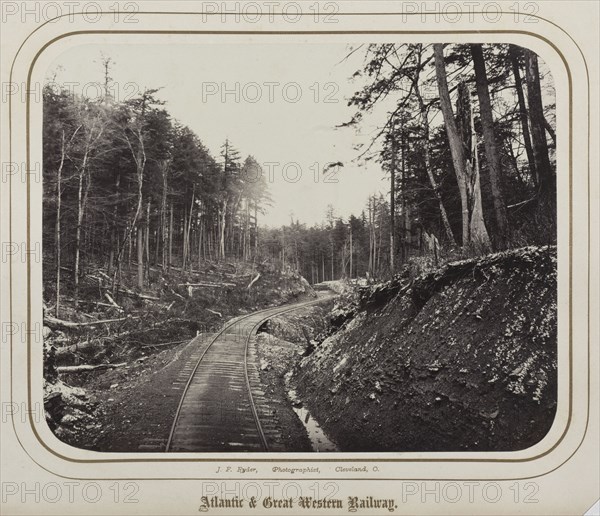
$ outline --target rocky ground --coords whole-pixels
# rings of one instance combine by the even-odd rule
[[[263,386],[264,397],[269,405],[276,411],[275,415],[281,427],[285,429],[283,437],[285,441],[284,447],[288,451],[306,452],[312,450],[310,441],[304,427],[292,408],[285,382],[285,376],[295,365],[304,351],[306,345],[289,342],[264,332],[257,335],[255,344],[260,362],[260,379]]]
[[[322,444],[319,432],[314,427],[314,421],[309,421],[310,416],[306,412],[301,403],[295,396],[288,382],[290,376],[294,368],[302,358],[312,351],[319,336],[328,327],[329,315],[332,305],[331,301],[321,305],[304,308],[275,317],[267,322],[258,333],[255,344],[260,366],[260,378],[266,398],[277,407],[277,416],[282,427],[286,428],[287,434],[286,450],[295,452],[318,451]]]
[[[411,281],[401,277],[390,283],[366,287],[354,295],[347,295],[331,314],[337,328],[297,365],[291,380],[301,398],[329,435],[346,451],[394,451],[515,450],[527,448],[543,438],[553,422],[556,406],[556,248],[526,248],[479,259],[452,263],[432,273],[422,275]]]

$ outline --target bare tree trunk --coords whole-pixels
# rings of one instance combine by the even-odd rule
[[[547,203],[551,209],[555,206],[556,179],[551,168],[549,159],[542,99],[537,55],[531,51],[526,49],[525,51],[526,63],[526,71],[527,89],[533,148],[533,152],[538,175],[541,198],[542,203]]]
[[[392,126],[394,130],[392,137],[392,150],[390,176],[390,273],[393,277],[395,270],[395,252],[396,248],[395,243],[395,192],[396,168],[396,146],[395,123],[396,122],[392,121]]]
[[[203,251],[204,245],[203,241],[204,237],[204,217],[201,210],[200,215],[198,223],[198,231],[199,235],[198,236],[198,267],[200,271],[203,255]],[[199,209],[202,210],[202,208]]]
[[[111,226],[111,230],[110,247],[108,269],[107,273],[111,275],[115,266],[115,246],[117,246],[119,242],[118,230],[117,225],[118,209],[120,198],[120,188],[121,174],[118,170],[115,182],[115,203],[113,207]],[[119,267],[118,263],[116,267]]]
[[[286,227],[282,226],[282,268],[285,272],[286,262],[286,245],[285,232],[285,228]]]
[[[128,139],[127,141],[136,164],[136,175],[138,190],[137,194],[138,200],[136,209],[131,226],[131,230],[137,229],[137,254],[138,262],[137,266],[138,286],[141,290],[144,284],[143,243],[143,223],[142,219],[143,215],[143,186],[146,157],[144,145],[144,136],[140,125],[135,132],[138,142],[138,148],[136,153]]]
[[[76,302],[79,298],[79,279],[80,257],[81,224],[82,204],[82,179],[80,176],[79,180],[78,195],[78,210],[76,232],[75,252],[74,269],[74,296]]]
[[[254,205],[255,227],[255,233],[254,252],[256,258],[258,255],[259,238],[258,223],[258,204],[257,201]]]
[[[456,246],[456,242],[452,230],[437,182],[434,176],[431,161],[431,154],[430,131],[427,109],[421,96],[418,81],[418,72],[414,82],[415,93],[418,100],[423,130],[424,150],[425,163],[427,175],[439,205],[442,221],[448,240],[452,246]],[[420,70],[421,64],[421,55],[419,52],[418,70]]]
[[[161,261],[163,270],[165,270],[166,264],[166,220],[167,198],[168,178],[167,174],[168,170],[168,160],[161,163],[162,184],[161,207],[160,219],[161,247]]]
[[[127,263],[128,271],[131,271],[131,262],[133,242],[132,241],[132,232],[135,231],[131,228],[130,224],[128,224],[128,228],[126,229],[126,233],[125,237],[127,241],[127,247],[128,261]]]
[[[249,253],[248,252],[248,240],[249,218],[249,212],[248,199],[245,199],[243,204],[244,208],[244,215],[243,232],[241,237],[242,243],[241,241],[242,249],[242,260],[247,261]]]
[[[469,205],[466,184],[466,177],[465,158],[463,148],[458,134],[447,83],[446,72],[443,51],[443,44],[433,44],[436,74],[440,99],[441,108],[449,141],[453,164],[457,180],[460,193],[462,212],[462,243],[464,247],[470,243],[469,231]]]
[[[78,174],[78,206],[77,215],[76,236],[75,251],[74,274],[74,297],[76,301],[79,299],[80,260],[81,239],[82,227],[87,196],[84,192],[84,183],[86,178],[88,154],[86,148],[81,167]]]
[[[372,202],[372,198],[370,195],[368,198],[368,209],[369,245],[368,272],[370,276],[373,274],[373,223]]]
[[[333,241],[331,241],[330,243],[331,253],[331,257],[330,255],[331,261],[331,278],[332,282],[335,278],[334,259],[334,248]]]
[[[349,274],[350,280],[353,276],[353,233],[351,224],[350,223],[349,232],[350,232],[349,239]]]
[[[518,101],[520,119],[523,136],[524,144],[528,160],[529,168],[531,177],[536,187],[538,183],[538,179],[529,126],[527,110],[520,71],[519,58],[518,59],[519,52],[518,47],[509,44],[509,50]]]
[[[161,238],[162,228],[160,218],[160,213],[158,219],[155,229],[153,233],[154,239],[153,264],[157,266],[161,265],[162,267],[162,262],[160,254],[162,249],[161,242],[162,236]]]
[[[150,264],[150,243],[149,245],[150,237],[150,214],[151,200],[148,198],[146,212],[145,236],[144,240],[145,242],[145,248],[146,262],[145,273],[147,280],[149,280]]]
[[[192,196],[190,207],[189,217],[187,225],[187,233],[185,241],[186,242],[185,247],[185,251],[184,255],[190,268],[190,272],[192,270],[191,247],[190,242],[190,238],[193,214],[194,210],[195,194],[195,185],[193,185]],[[182,269],[186,267],[182,266]]]
[[[383,223],[383,216],[382,209],[383,202],[381,197],[380,199],[379,206],[380,210],[379,223],[379,235],[377,247],[376,269],[380,274],[381,268],[381,263],[382,245]]]
[[[130,231],[136,231],[137,264],[137,277],[138,287],[142,290],[144,283],[144,269],[143,234],[143,211],[142,213],[143,205],[143,195],[142,191],[143,181],[143,171],[141,174],[138,165],[138,198],[137,207],[130,227]],[[131,243],[130,245],[130,252],[131,250]]]
[[[482,240],[482,244],[486,245],[485,238],[487,232],[482,218],[471,216],[478,213],[471,210],[471,200],[474,194],[481,193],[477,191],[479,180],[473,181],[467,169],[467,164],[463,145],[459,135],[452,107],[447,81],[443,49],[443,44],[433,44],[436,74],[440,99],[440,103],[450,147],[454,169],[456,175],[460,193],[462,212],[462,246],[468,246],[477,232]],[[474,231],[470,231],[473,226]]]
[[[55,314],[58,319],[60,315],[60,298],[61,276],[61,224],[62,184],[62,172],[64,165],[66,150],[65,137],[65,133],[63,129],[62,133],[61,144],[61,158],[57,172],[56,197],[57,207],[55,229],[55,244],[56,266],[56,293]]]
[[[470,158],[466,161],[467,177],[469,180],[468,189],[470,201],[470,233],[471,241],[486,248],[490,246],[490,239],[484,221],[482,197],[480,183],[480,164],[478,146],[478,139],[475,124],[474,111],[471,106],[470,93],[464,82],[459,89],[459,97],[461,88],[464,88],[464,106],[469,118],[470,132]]]
[[[544,126],[546,130],[551,138],[553,142],[554,146],[556,146],[556,134],[554,130],[546,118],[544,116]]]
[[[183,271],[185,269],[187,262],[187,234],[188,236],[187,228],[188,220],[187,213],[187,209],[185,208],[183,219],[183,224],[182,239],[181,246],[182,264],[181,266]]]
[[[171,202],[170,211],[169,227],[168,244],[168,271],[170,272],[172,264],[172,256],[173,234],[173,205]]]
[[[250,223],[250,200],[246,198],[246,220],[245,237],[246,259],[249,260],[251,255],[251,243],[250,230],[251,232]]]
[[[427,110],[423,100],[417,83],[415,83],[415,92],[419,103],[421,118],[421,122],[423,129],[423,138],[425,165],[428,178],[437,199],[444,228],[448,240],[453,247],[456,243],[446,210],[444,205],[439,187],[433,173],[431,161],[431,154],[430,131]]]
[[[470,239],[472,243],[476,243],[488,248],[489,244],[489,237],[484,223],[483,212],[483,207],[480,184],[479,161],[477,147],[477,140],[476,133],[473,131],[473,145],[472,149],[473,160],[466,163],[468,174],[472,182],[470,188]]]
[[[471,44],[471,50],[474,66],[482,127],[488,167],[491,190],[493,201],[497,232],[495,236],[496,248],[505,248],[507,244],[508,232],[507,214],[502,190],[501,179],[502,172],[501,168],[500,157],[497,146],[486,68],[481,44]]]
[[[219,255],[221,259],[225,259],[225,233],[226,217],[227,207],[228,201],[225,199],[222,206],[220,216],[220,225],[219,230],[220,228],[219,243]]]
[[[137,167],[138,195],[138,201],[136,210],[132,224],[132,228],[135,228],[136,232],[137,267],[137,280],[139,289],[143,289],[144,285],[144,260],[143,237],[143,211],[143,194],[142,190],[143,186],[143,168],[140,164],[139,157],[136,161]]]
[[[144,279],[143,254],[143,238],[141,218],[143,215],[143,185],[146,156],[144,145],[144,138],[142,124],[132,130],[138,141],[138,147],[135,151],[128,136],[125,135],[124,140],[128,145],[136,166],[137,194],[137,204],[135,213],[130,223],[128,222],[123,244],[120,246],[116,261],[120,264],[122,253],[125,247],[125,242],[128,242],[128,269],[130,269],[131,263],[132,242],[131,240],[132,232],[136,231],[137,240],[138,270],[138,286],[143,289]],[[116,272],[114,272],[112,281],[113,289],[113,294],[116,294]],[[144,111],[142,108],[142,116],[138,123],[143,120]]]
[[[401,132],[401,166],[400,171],[401,199],[402,221],[402,260],[406,260],[408,258],[412,236],[410,214],[410,207],[406,200],[405,184],[406,170],[406,144],[404,131]]]
[[[143,235],[143,229],[141,223],[137,225],[136,236],[137,260],[137,269],[138,287],[143,290],[144,284],[144,258]]]

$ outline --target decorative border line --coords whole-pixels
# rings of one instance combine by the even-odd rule
[[[407,31],[377,30],[353,31],[349,30],[329,31],[310,30],[292,31],[232,31],[214,30],[204,31],[186,30],[182,31],[140,30],[92,30],[67,32],[47,42],[36,54],[29,69],[27,83],[30,88],[33,69],[40,55],[52,44],[67,37],[86,34],[115,34],[240,35],[318,35],[367,34],[379,35],[472,34],[516,34],[532,36],[548,44],[560,57],[565,67],[568,79],[569,131],[569,193],[569,303],[569,405],[567,425],[558,441],[547,451],[532,457],[522,459],[406,458],[372,458],[366,459],[322,458],[318,459],[294,458],[179,458],[168,456],[162,458],[104,459],[95,460],[73,459],[57,453],[43,441],[37,431],[31,412],[29,416],[29,423],[36,438],[43,448],[62,460],[77,463],[102,463],[205,462],[346,462],[420,462],[487,463],[501,462],[516,463],[533,461],[551,453],[561,443],[568,432],[572,420],[573,396],[572,286],[573,224],[572,202],[573,154],[573,87],[571,70],[565,57],[555,44],[542,36],[528,31],[512,30],[476,30],[442,31],[412,30]],[[588,314],[587,350],[588,354],[587,373],[588,397],[585,431],[579,446],[561,465],[576,453],[585,438],[589,421],[590,370],[589,355],[590,340],[589,335],[590,323]],[[27,325],[31,326],[31,263],[27,260]],[[30,106],[28,97],[26,109],[26,146],[27,166],[30,166]],[[32,403],[31,380],[31,362],[32,352],[31,335],[27,343],[28,365],[28,404]],[[587,64],[579,46],[561,27],[543,17],[534,16],[558,28],[569,36],[580,52],[586,69],[589,101],[589,74]],[[591,232],[589,224],[591,214],[590,199],[590,159],[588,151],[588,175],[587,179],[588,213],[588,246]],[[27,182],[27,243],[30,244],[30,219],[31,209],[29,176]],[[57,17],[34,30],[21,44],[11,66],[10,78],[12,79],[16,59],[28,39],[46,24],[69,14]],[[12,262],[9,262],[9,273],[10,317],[12,323],[13,305]],[[398,15],[403,13],[337,13],[342,16],[369,16]],[[12,97],[9,106],[9,154],[12,158]],[[203,13],[193,12],[139,12],[138,14],[198,15]],[[9,195],[9,236],[12,241],[12,196]],[[11,337],[11,399],[13,388],[12,335]],[[328,478],[316,477],[302,480],[344,480],[340,477]],[[402,480],[398,478],[370,478],[361,480]],[[21,446],[27,452],[18,437],[13,416],[13,428]],[[177,480],[174,478],[148,478],[148,480]],[[12,176],[9,180],[9,194],[12,193]],[[590,120],[588,115],[588,150],[590,137],[589,130]],[[241,480],[236,477],[230,479],[218,477],[222,480]],[[587,299],[589,307],[590,292],[588,287]],[[588,254],[588,279],[590,271],[590,263]],[[217,15],[236,13],[213,13]],[[272,480],[258,478],[254,480]],[[558,469],[559,465],[550,471]]]

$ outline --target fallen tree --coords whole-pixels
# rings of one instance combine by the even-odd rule
[[[182,344],[183,343],[188,342],[192,339],[186,339],[182,340],[167,342],[155,344],[145,344],[140,347],[147,348],[151,348],[166,347],[166,346]]]
[[[92,326],[100,324],[109,324],[117,322],[123,322],[128,320],[139,319],[139,316],[130,316],[114,319],[108,319],[93,321],[79,322],[67,321],[63,320],[50,316],[44,316],[44,323],[51,328],[76,328],[88,326]]]
[[[159,297],[138,293],[128,289],[122,288],[118,288],[118,292],[126,295],[131,297],[135,297],[141,299],[155,301],[159,301],[160,299]]]
[[[131,336],[137,334],[154,330],[168,324],[194,324],[195,321],[184,319],[168,319],[168,320],[157,323],[147,328],[131,330],[111,335],[103,336],[69,345],[60,347],[55,347],[55,354],[57,358],[76,352],[100,347],[105,341],[113,341]]]
[[[250,281],[249,285],[248,283],[247,289],[250,290],[250,289],[254,283],[255,283],[260,279],[261,275],[259,272],[256,277]]]
[[[73,373],[86,372],[96,370],[102,370],[119,368],[128,365],[124,361],[123,363],[113,364],[101,364],[93,365],[85,364],[87,365],[69,366],[59,366],[56,368],[59,373]]]
[[[104,295],[107,300],[108,300],[110,304],[109,306],[111,306],[115,308],[119,311],[122,312],[123,310],[123,308],[117,304],[107,291]]]
[[[225,282],[217,283],[203,282],[198,283],[186,283],[178,284],[178,286],[183,287],[202,287],[211,288],[230,287],[234,287],[238,286],[234,283]]]

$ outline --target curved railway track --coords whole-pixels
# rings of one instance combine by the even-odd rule
[[[183,390],[166,446],[166,452],[218,452],[279,451],[281,429],[266,403],[260,384],[258,371],[254,363],[251,342],[257,330],[265,321],[274,316],[318,303],[331,297],[327,296],[316,300],[263,310],[243,316],[229,323],[209,341],[208,345],[203,349],[191,371]]]

